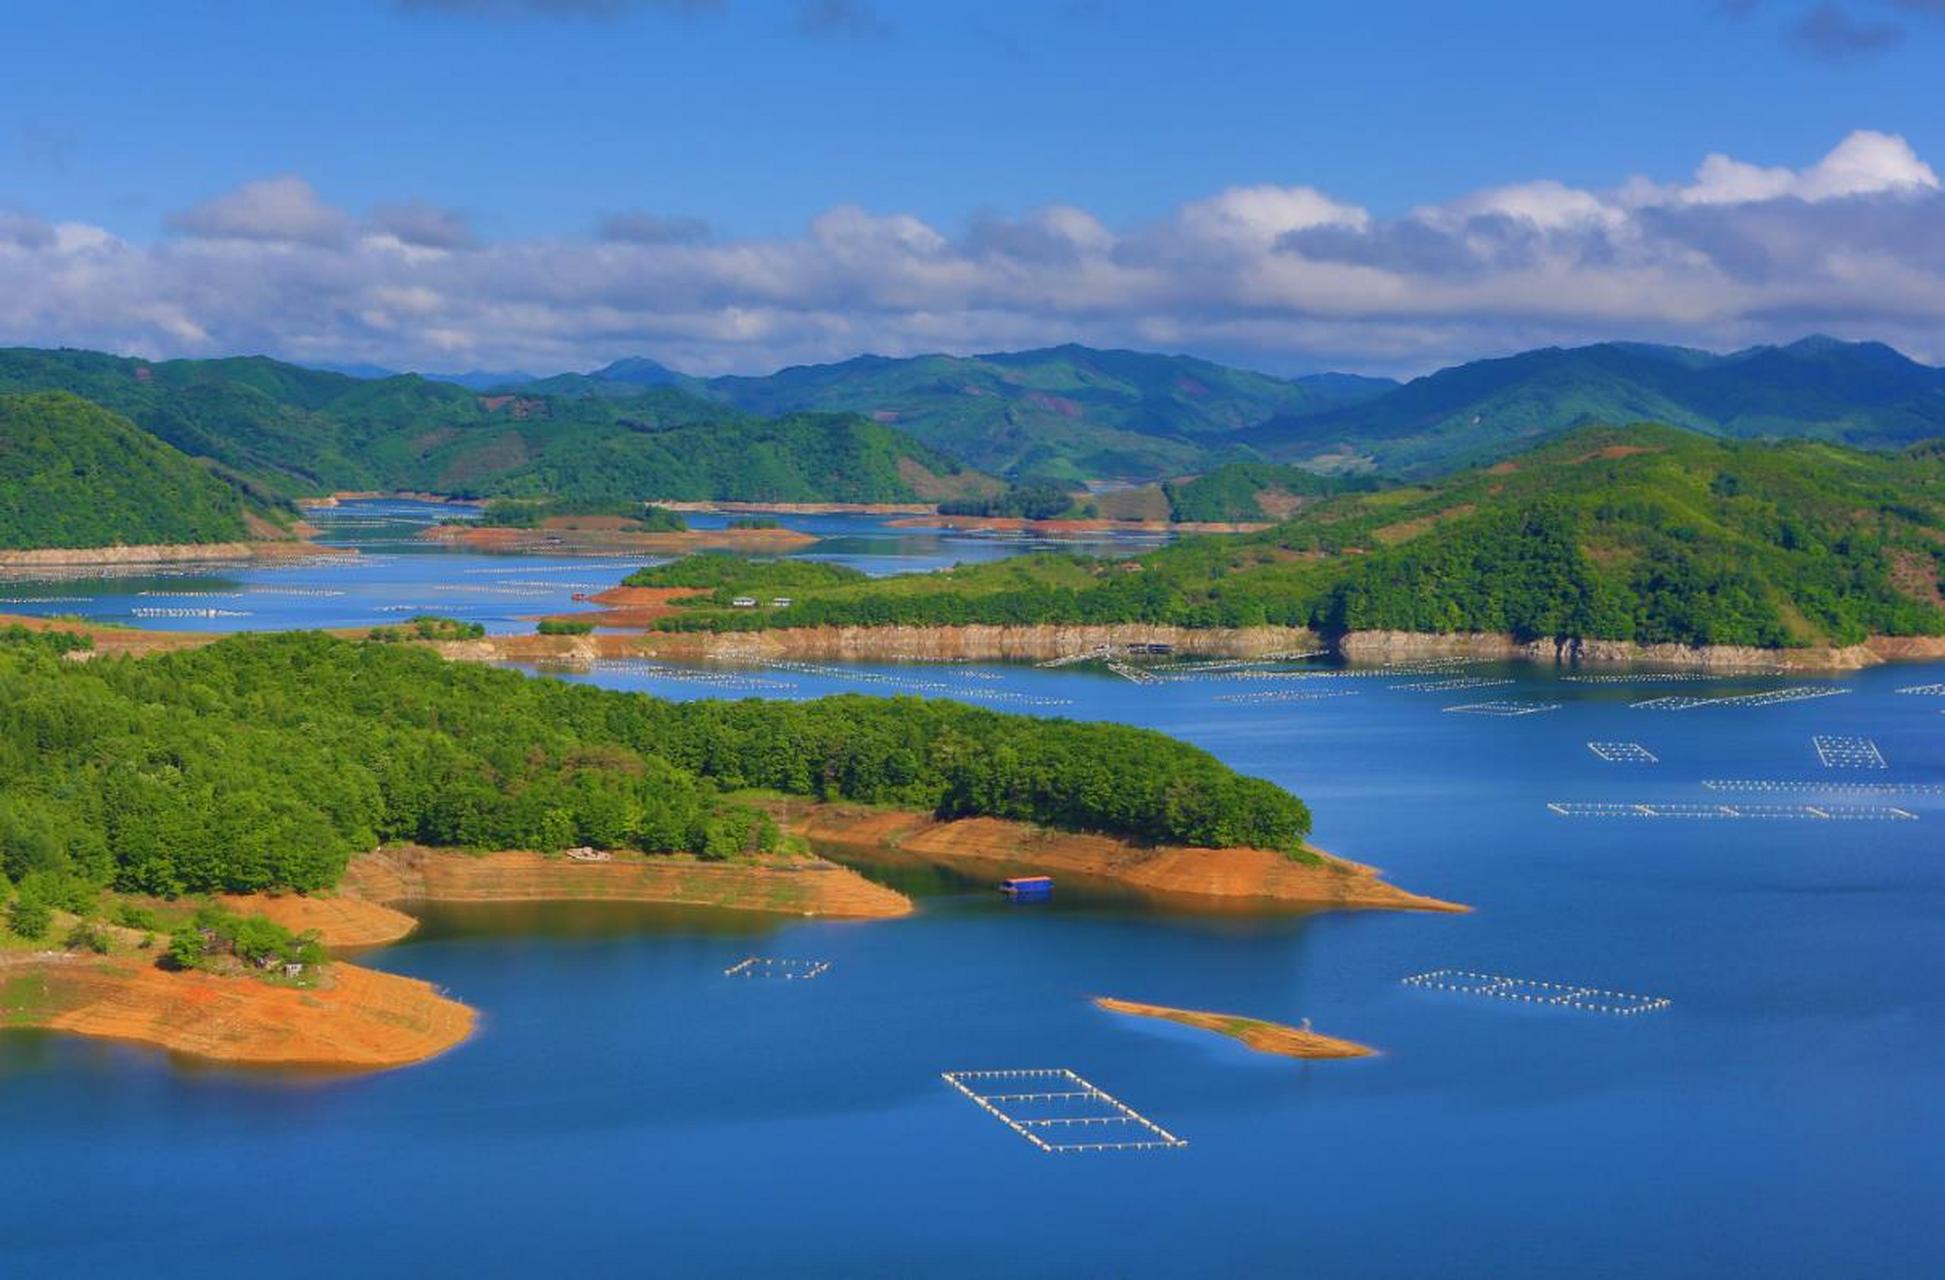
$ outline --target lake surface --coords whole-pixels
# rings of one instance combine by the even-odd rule
[[[270,1264],[281,1274],[1177,1275],[1228,1272],[1346,1276],[1914,1275],[1935,1273],[1934,1218],[1945,1189],[1945,995],[1945,697],[1897,690],[1945,681],[1933,664],[1839,677],[1630,684],[1565,680],[1549,669],[1478,667],[1423,674],[1257,678],[1222,673],[1140,687],[1099,671],[967,666],[750,669],[736,675],[765,693],[953,691],[989,706],[1142,723],[1189,740],[1306,798],[1321,846],[1381,866],[1404,887],[1473,904],[1475,914],[1202,915],[1064,887],[1048,905],[1012,907],[975,878],[911,868],[875,869],[919,897],[920,913],[894,922],[838,924],[658,907],[442,907],[417,937],[364,959],[441,984],[482,1012],[477,1038],[430,1065],[373,1077],[327,1079],[197,1068],[153,1052],[32,1033],[0,1035],[0,1273],[225,1272]],[[1069,1067],[1190,1142],[1181,1150],[1045,1155],[941,1081],[944,1070]],[[1217,1036],[1096,1011],[1095,994],[1298,1021],[1380,1048],[1376,1059],[1308,1064],[1254,1054]],[[1667,1010],[1628,1018],[1416,988],[1400,979],[1447,967],[1669,998]],[[1565,817],[1548,804],[1876,806],[1914,818]],[[725,693],[685,669],[622,668],[579,677],[679,698]],[[1667,695],[1716,697],[1812,685],[1843,692],[1800,701],[1655,709],[1630,704]],[[727,979],[722,970],[750,954],[829,961],[814,981]],[[481,561],[530,575],[550,561],[400,553],[425,585]],[[1816,735],[1870,738],[1886,767],[1826,767]],[[908,532],[848,528],[859,561],[904,556]],[[1638,742],[1656,763],[1607,763],[1587,743]],[[1555,709],[1503,717],[1444,708],[1500,700]],[[377,584],[305,606],[353,615]],[[1703,781],[1794,781],[1790,790],[1711,790]],[[346,583],[385,583],[390,568],[340,571]],[[959,553],[942,538],[911,561]]]

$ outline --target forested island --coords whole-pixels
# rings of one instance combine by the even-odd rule
[[[1507,461],[1425,485],[1343,493],[1307,504],[1292,518],[1260,534],[1190,539],[1126,560],[1042,554],[930,573],[870,579],[839,570],[710,557],[644,569],[625,580],[632,587],[692,588],[656,626],[668,632],[830,627],[1082,624],[1152,624],[1191,628],[1293,627],[1333,636],[1366,631],[1505,634],[1523,639],[1595,638],[1639,643],[1778,648],[1855,644],[1871,636],[1945,635],[1945,460],[1927,448],[1888,456],[1817,443],[1730,443],[1645,425],[1581,430]],[[735,596],[787,591],[789,607],[755,610],[728,607]]]

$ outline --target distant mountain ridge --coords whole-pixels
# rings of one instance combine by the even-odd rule
[[[1504,456],[1538,440],[1579,426],[1654,421],[1726,438],[1811,438],[1876,449],[1896,449],[1945,432],[1945,370],[1916,362],[1880,342],[1846,342],[1818,335],[1784,346],[1758,346],[1722,356],[1689,348],[1610,342],[1577,348],[1547,348],[1460,365],[1413,380],[1375,399],[1319,413],[1283,415],[1240,433],[1239,441],[1274,458],[1333,468],[1359,463],[1401,473],[1434,473]]]
[[[688,377],[649,359],[622,360],[588,374],[567,374],[526,384],[521,391],[582,396],[625,396],[644,386],[668,386],[763,416],[804,411],[857,412],[891,425],[971,466],[1024,479],[1079,485],[1100,480],[1150,480],[1191,473],[1252,456],[1229,441],[1235,433],[1281,414],[1317,412],[1378,395],[1398,385],[1393,380],[1332,373],[1285,379],[1186,356],[1068,346],[967,356],[937,354],[895,358],[867,354],[832,364],[792,366],[764,376]]]

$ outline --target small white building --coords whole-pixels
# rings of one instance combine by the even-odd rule
[[[754,597],[744,596],[739,596],[732,599],[732,606],[738,608],[752,608],[756,607],[758,602]]]
[[[771,601],[772,607],[779,608],[789,608],[793,603],[792,597],[784,596],[773,597]]]

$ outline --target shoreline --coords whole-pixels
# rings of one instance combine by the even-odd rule
[[[1256,1052],[1303,1059],[1344,1059],[1374,1056],[1377,1051],[1366,1045],[1304,1029],[1246,1016],[1176,1008],[1102,996],[1091,999],[1094,1006],[1109,1012],[1166,1021],[1226,1036]]]
[[[602,527],[569,519],[545,522],[533,529],[471,525],[435,525],[416,535],[422,540],[460,545],[475,551],[506,554],[581,554],[604,555],[627,551],[644,553],[682,555],[700,551],[730,551],[754,554],[772,554],[800,549],[818,542],[817,536],[790,529],[735,529],[658,532]]]
[[[305,557],[319,555],[357,555],[354,549],[325,547],[299,539],[268,539],[218,543],[125,545],[89,548],[43,548],[0,551],[0,569],[8,569],[80,565],[163,564]]]
[[[1078,656],[1105,646],[1167,644],[1177,657],[1259,659],[1271,654],[1323,648],[1352,667],[1376,667],[1445,657],[1562,666],[1643,666],[1714,673],[1795,674],[1850,672],[1891,663],[1945,660],[1945,636],[1872,636],[1860,644],[1836,648],[1766,649],[1748,646],[1639,645],[1625,640],[1521,641],[1507,634],[1355,632],[1331,640],[1307,629],[1276,626],[1198,629],[1133,623],[1077,625],[852,626],[709,632],[634,630],[577,636],[497,635],[469,641],[416,641],[456,661],[587,664],[603,658],[657,658],[681,661],[758,661],[783,657],[844,661],[1039,661]],[[140,654],[198,647],[235,633],[150,630],[0,613],[0,625],[75,632],[93,636],[100,652]],[[665,599],[688,589],[610,589],[589,600],[613,599],[610,609],[547,615],[632,627],[668,613]],[[360,639],[369,628],[329,629],[341,638]],[[655,602],[621,596],[621,591],[655,593]]]
[[[230,1065],[363,1071],[398,1068],[429,1060],[466,1041],[476,1026],[476,1012],[423,981],[334,960],[325,967],[318,987],[280,986],[252,976],[162,970],[147,953],[98,956],[43,951],[0,966],[0,1026],[61,1032],[149,1047]]]
[[[915,908],[911,899],[824,858],[773,856],[762,860],[711,862],[688,855],[615,852],[609,861],[588,862],[525,851],[499,851],[481,854],[407,847],[369,852],[353,859],[340,883],[336,898],[307,899],[321,904],[349,898],[390,913],[385,919],[354,908],[346,918],[375,933],[410,917],[393,909],[397,904],[491,902],[604,901],[704,906],[796,916],[847,919],[890,919],[910,914]],[[327,927],[322,911],[308,916],[305,927]],[[279,909],[295,914],[316,909],[285,906]]]
[[[997,878],[1006,874],[1049,873],[1127,887],[1176,906],[1201,911],[1233,912],[1282,907],[1310,910],[1400,910],[1463,914],[1471,907],[1405,890],[1384,880],[1379,870],[1306,846],[1317,861],[1301,862],[1279,852],[1250,848],[1144,847],[1110,836],[1048,830],[997,818],[942,820],[917,812],[831,803],[804,804],[785,805],[786,826],[819,845],[864,855],[893,853]]]
[[[1273,527],[1273,522],[1177,522],[1149,519],[1114,519],[1098,517],[1036,519],[1023,517],[973,516],[934,514],[897,519],[886,523],[892,528],[935,528],[956,531],[1014,532],[1048,538],[1090,538],[1101,534],[1124,533],[1148,535],[1191,534],[1235,534],[1257,532]]]

